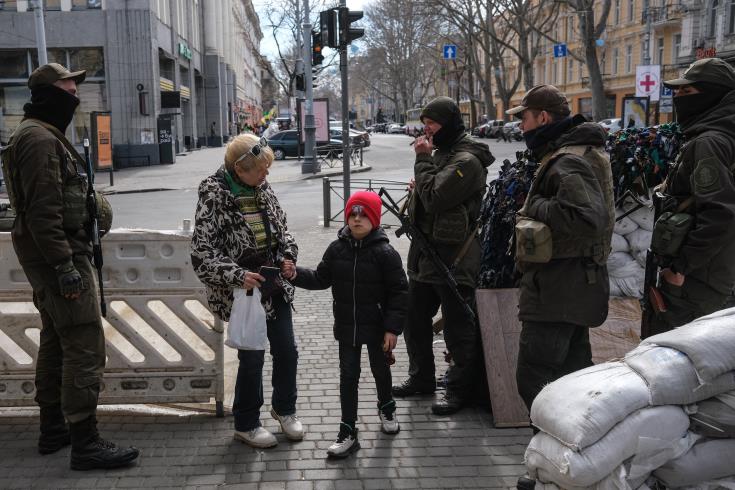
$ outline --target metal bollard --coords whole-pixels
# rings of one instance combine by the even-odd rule
[[[331,190],[330,181],[328,177],[324,177],[322,180],[323,184],[323,203],[324,227],[330,227],[331,215],[331,198],[330,194]]]
[[[182,230],[185,232],[191,232],[191,219],[184,219],[182,225]]]

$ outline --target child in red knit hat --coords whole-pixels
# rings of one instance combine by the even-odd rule
[[[325,289],[331,287],[334,300],[334,333],[339,345],[340,371],[340,395],[342,418],[337,439],[327,450],[328,456],[336,458],[346,457],[360,447],[357,437],[358,384],[360,372],[362,345],[366,345],[378,395],[378,412],[383,433],[396,434],[400,429],[395,413],[395,403],[391,391],[391,375],[389,362],[398,337],[402,332],[407,306],[407,280],[400,255],[389,243],[388,237],[380,226],[381,210],[381,199],[375,192],[361,191],[353,194],[348,201],[345,210],[347,225],[341,229],[336,240],[330,244],[315,271],[297,266],[294,285],[308,289]]]

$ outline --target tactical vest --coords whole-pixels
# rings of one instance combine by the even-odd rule
[[[65,231],[75,232],[84,229],[90,225],[89,209],[87,204],[88,184],[86,177],[78,172],[78,165],[85,163],[80,160],[78,153],[73,154],[67,149],[70,145],[64,136],[58,130],[54,131],[45,123],[30,118],[23,120],[13,133],[8,146],[2,148],[2,166],[11,207],[18,213],[24,212],[26,205],[21,186],[17,185],[18,179],[14,148],[14,141],[17,135],[23,131],[33,126],[43,127],[51,132],[65,146],[64,155],[64,160],[60,162],[60,168],[62,179],[62,193],[63,207],[62,226]],[[103,234],[110,230],[112,222],[112,208],[108,201],[100,194],[95,191],[95,199],[98,211],[99,230]]]
[[[540,183],[549,167],[562,155],[576,155],[588,162],[602,190],[608,214],[608,220],[599,238],[589,238],[573,237],[566,239],[552,238],[552,259],[558,259],[580,257],[589,257],[597,264],[604,265],[611,251],[612,234],[614,226],[615,206],[612,181],[613,181],[611,168],[608,156],[602,147],[595,147],[587,145],[571,145],[562,147],[544,157],[540,163],[539,170],[528,194],[524,206],[519,212],[523,216],[527,204],[533,195],[537,193]],[[553,229],[553,225],[548,225]]]

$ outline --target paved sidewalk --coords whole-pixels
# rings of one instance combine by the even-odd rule
[[[175,164],[128,168],[115,171],[113,177],[115,185],[109,186],[109,172],[100,172],[95,175],[95,183],[96,189],[106,194],[144,192],[168,190],[194,189],[202,180],[210,175],[223,164],[225,147],[202,149],[177,157]],[[301,160],[289,158],[282,160],[275,160],[271,167],[268,181],[274,183],[342,175],[342,161],[334,161],[334,168],[323,165],[320,172],[313,174],[301,174]],[[368,172],[373,168],[365,162],[362,166],[351,165],[351,173]]]
[[[298,290],[296,303],[295,330],[300,353],[298,376],[299,397],[297,409],[308,431],[306,439],[298,443],[289,442],[278,432],[279,446],[269,450],[254,450],[232,439],[233,423],[231,414],[220,420],[209,414],[199,414],[158,407],[102,407],[99,416],[101,434],[119,443],[136,445],[143,451],[138,465],[125,470],[77,472],[68,469],[69,449],[46,457],[36,453],[38,411],[33,408],[0,410],[0,488],[221,488],[271,490],[408,489],[513,488],[518,477],[523,471],[522,456],[530,437],[530,429],[493,429],[489,413],[479,408],[468,408],[451,417],[436,417],[430,413],[431,396],[396,400],[402,429],[396,437],[381,434],[375,406],[376,394],[366,355],[363,356],[359,418],[361,450],[342,462],[325,459],[325,449],[337,435],[340,410],[337,348],[331,329],[331,297],[328,291],[314,292]],[[269,416],[271,361],[267,358],[264,383],[266,404],[260,417],[267,428],[277,432],[277,425]],[[393,371],[396,380],[403,379],[407,370],[405,347],[400,339]],[[443,372],[442,345],[436,345],[437,369]]]

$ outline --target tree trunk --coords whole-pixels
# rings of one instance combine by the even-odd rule
[[[607,118],[606,100],[601,72],[594,43],[591,47],[588,42],[585,52],[588,71],[589,73],[590,85],[592,96],[593,120],[598,121]]]

